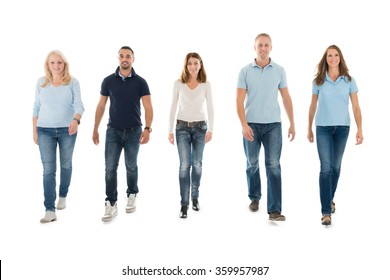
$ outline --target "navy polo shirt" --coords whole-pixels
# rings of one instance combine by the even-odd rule
[[[136,127],[142,125],[141,118],[141,112],[140,101],[142,96],[150,95],[149,87],[145,79],[136,74],[133,68],[130,77],[122,78],[119,74],[119,66],[114,73],[104,79],[101,86],[101,95],[105,96],[109,96],[110,101],[108,126],[115,128],[122,129]]]

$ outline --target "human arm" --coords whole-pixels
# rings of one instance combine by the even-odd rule
[[[212,136],[214,124],[214,106],[213,99],[212,90],[210,82],[207,82],[207,90],[205,98],[206,98],[207,107],[208,125],[208,131],[206,132],[205,139],[205,143],[207,143],[211,141],[212,140]]]
[[[308,123],[308,131],[307,138],[310,143],[313,143],[314,141],[314,135],[312,130],[312,126],[313,122],[317,107],[318,98],[318,94],[312,94],[312,96],[311,103],[309,108]]]
[[[141,98],[144,109],[145,115],[145,127],[151,127],[153,118],[153,109],[150,95],[145,95]],[[150,131],[146,129],[147,130],[143,130],[140,140],[140,144],[145,144],[149,142],[150,135]]]
[[[70,85],[73,97],[73,105],[75,113],[74,116],[73,120],[71,122],[68,127],[69,135],[71,135],[77,133],[79,123],[84,112],[84,106],[81,97],[80,85],[77,79],[73,78],[72,77],[71,85]]]
[[[288,138],[290,138],[290,142],[294,140],[296,132],[295,131],[295,125],[294,120],[293,107],[292,100],[287,87],[283,88],[281,88],[279,89],[282,97],[284,107],[289,120],[290,124],[288,132]]]
[[[33,139],[35,144],[38,144],[38,139],[37,124],[38,117],[36,116],[35,115],[32,119],[33,127]]]
[[[93,135],[92,140],[93,138],[93,143],[97,145],[99,144],[99,136],[98,129],[101,121],[104,114],[106,105],[108,98],[108,96],[105,96],[101,95],[100,99],[97,106],[95,114],[95,122],[93,131]]]
[[[237,88],[236,103],[236,108],[237,112],[242,128],[243,137],[250,141],[254,141],[254,134],[252,130],[248,124],[246,119],[245,112],[244,104],[246,96],[246,89],[242,88]]]
[[[78,129],[79,122],[81,118],[81,115],[79,114],[75,114],[74,118],[71,122],[68,127],[68,131],[69,135],[73,135],[73,134],[77,133]]]
[[[178,102],[179,100],[179,86],[181,82],[179,81],[175,81],[173,89],[172,97],[171,102],[170,112],[169,119],[169,125],[168,132],[169,130],[168,138],[169,142],[173,145],[174,145],[174,135],[173,131],[174,127],[174,123],[176,119]]]
[[[35,144],[38,144],[38,138],[37,125],[40,108],[40,97],[39,99],[40,93],[40,84],[43,82],[40,80],[38,80],[35,90],[35,96],[33,108],[33,115],[32,119],[33,129],[33,139]]]
[[[362,117],[360,108],[358,100],[357,92],[350,94],[351,104],[352,102],[352,108],[354,116],[355,121],[357,126],[356,141],[356,145],[359,145],[363,143],[363,139],[362,126]]]

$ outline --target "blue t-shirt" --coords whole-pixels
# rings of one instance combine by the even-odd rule
[[[254,59],[254,61],[246,66],[240,71],[237,84],[237,88],[246,89],[247,93],[245,107],[246,119],[248,123],[268,123],[281,122],[281,113],[278,100],[279,89],[287,87],[287,81],[285,72],[283,67],[277,64],[271,60],[269,64],[263,68],[257,65]]]
[[[334,83],[326,72],[326,78],[323,84],[319,86],[313,81],[312,93],[318,95],[318,104],[315,121],[316,126],[350,126],[349,105],[350,94],[358,92],[356,81],[352,78],[351,82],[347,77],[340,76]]]
[[[105,96],[109,96],[110,100],[109,115],[109,119],[108,126],[119,129],[131,128],[143,125],[142,124],[141,119],[141,108],[140,101],[143,96],[150,95],[148,84],[144,79],[135,73],[133,68],[130,77],[122,78],[119,74],[119,66],[114,73],[104,79],[101,86],[101,95]]]

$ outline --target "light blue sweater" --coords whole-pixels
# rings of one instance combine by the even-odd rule
[[[56,87],[50,84],[45,87],[41,87],[44,81],[44,76],[38,80],[36,87],[35,98],[33,109],[33,117],[38,117],[37,126],[42,127],[51,128],[68,127],[76,114],[82,115],[84,111],[83,103],[81,99],[80,86],[78,81],[73,77],[69,85],[61,85]]]

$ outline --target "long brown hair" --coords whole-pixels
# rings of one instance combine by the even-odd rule
[[[326,60],[328,52],[328,50],[333,49],[337,51],[339,55],[340,58],[339,69],[340,76],[344,76],[348,78],[350,82],[352,79],[350,75],[349,76],[349,71],[340,48],[335,45],[330,45],[325,51],[323,55],[321,60],[317,66],[317,73],[314,80],[317,85],[319,86],[323,84],[325,82],[326,74],[329,68]]]
[[[41,87],[45,87],[53,81],[53,77],[49,67],[49,59],[51,55],[58,55],[63,60],[64,64],[64,69],[62,75],[62,83],[65,85],[69,85],[71,81],[72,78],[69,71],[69,64],[63,53],[58,50],[54,50],[50,52],[49,52],[46,58],[44,65],[45,75],[45,79]]]
[[[197,80],[197,81],[201,83],[205,83],[207,80],[207,76],[206,72],[204,68],[203,62],[199,54],[194,52],[190,52],[192,53],[188,53],[185,58],[181,76],[180,79],[182,83],[185,83],[189,81],[190,75],[190,74],[187,68],[188,61],[190,58],[194,58],[199,60],[200,62],[201,68],[198,73]]]

